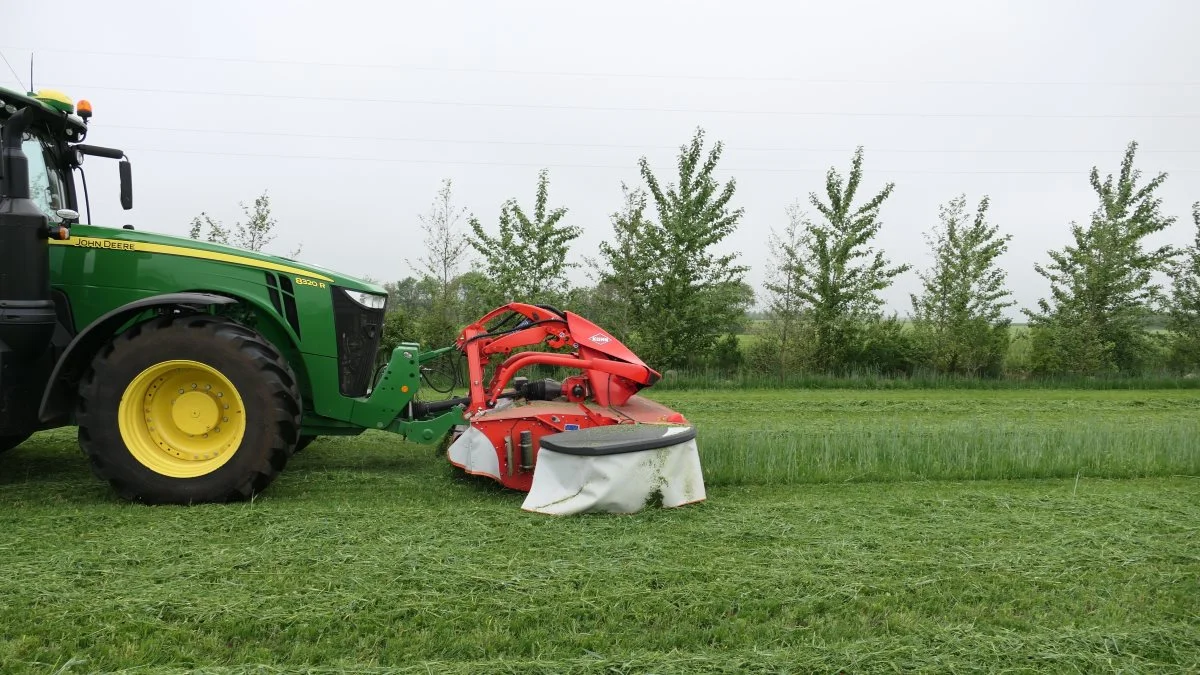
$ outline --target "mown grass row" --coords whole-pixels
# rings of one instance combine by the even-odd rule
[[[918,427],[860,429],[826,432],[729,430],[717,428],[705,430],[699,438],[706,481],[712,484],[781,484],[924,480],[979,480],[1076,477],[1123,478],[1200,474],[1200,424],[1181,424],[1167,427],[1099,427],[1083,425],[1075,429],[1032,429],[1014,425],[996,428],[967,428],[926,430]]]
[[[854,373],[831,374],[821,373],[791,373],[782,377],[745,371],[731,373],[712,371],[670,371],[654,387],[659,391],[727,389],[786,389],[931,390],[1154,390],[1200,390],[1200,378],[1164,373],[1118,376],[1069,376],[1043,377],[1031,376],[979,377],[920,372],[909,375],[865,371]]]
[[[714,484],[790,484],[859,481],[950,480],[1087,477],[1120,478],[1200,474],[1200,395],[1186,390],[1134,391],[1011,390],[989,391],[881,391],[835,390],[793,391],[732,389],[724,391],[656,391],[655,397],[685,414],[699,429],[698,441],[707,482]]]

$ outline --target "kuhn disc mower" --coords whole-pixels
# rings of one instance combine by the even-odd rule
[[[457,428],[448,451],[449,461],[469,473],[491,477],[507,487],[532,493],[525,503],[526,509],[559,512],[582,510],[638,510],[650,497],[661,497],[663,505],[673,506],[704,499],[704,488],[694,441],[695,433],[682,414],[636,394],[662,377],[608,332],[579,315],[549,306],[511,303],[494,310],[464,329],[456,340],[456,348],[466,356],[469,395],[423,405],[420,414],[461,405],[466,423]],[[516,377],[520,371],[537,366],[564,371],[568,375],[561,380]]]

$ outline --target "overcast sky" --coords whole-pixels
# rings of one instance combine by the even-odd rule
[[[1187,1],[825,2],[435,2],[100,2],[0,0],[0,48],[27,86],[30,52],[35,52],[35,87],[56,87],[96,108],[88,142],[124,148],[134,165],[136,208],[122,213],[116,197],[116,167],[94,159],[87,164],[95,223],[185,235],[191,218],[203,210],[228,223],[240,217],[238,206],[267,189],[281,230],[274,249],[282,254],[301,244],[307,261],[384,281],[405,277],[421,251],[418,215],[427,211],[443,178],[453,179],[456,200],[491,228],[506,197],[531,205],[538,168],[551,169],[551,202],[570,208],[568,221],[586,229],[575,255],[590,254],[611,232],[608,216],[620,206],[622,181],[638,184],[637,158],[645,155],[667,181],[677,149],[699,126],[726,145],[721,175],[738,179],[736,202],[746,213],[732,247],[752,269],[749,282],[759,285],[768,259],[767,234],[784,225],[786,206],[821,188],[829,166],[847,167],[855,145],[866,146],[865,194],[895,181],[878,244],[897,261],[923,266],[930,260],[921,234],[935,222],[939,204],[963,192],[971,202],[990,195],[992,220],[1014,236],[1004,263],[1018,302],[1031,307],[1047,288],[1031,267],[1067,240],[1070,220],[1085,221],[1096,204],[1086,176],[1093,164],[1115,173],[1127,141],[1138,140],[1143,172],[1168,171],[1163,208],[1179,220],[1165,240],[1182,244],[1191,240],[1190,204],[1200,198],[1200,3]],[[918,279],[910,272],[886,294],[890,309],[906,312]],[[0,86],[21,86],[0,63]]]

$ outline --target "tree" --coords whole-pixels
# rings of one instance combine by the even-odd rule
[[[623,341],[627,342],[631,339],[632,331],[631,304],[625,291],[610,280],[598,280],[594,284],[574,288],[566,305],[576,312],[603,327],[611,334]]]
[[[1182,251],[1182,257],[1171,266],[1172,291],[1167,327],[1171,333],[1171,364],[1179,370],[1190,370],[1200,366],[1200,201],[1192,204],[1192,215],[1195,230],[1193,244]]]
[[[764,286],[767,293],[767,327],[755,345],[762,361],[758,366],[765,369],[769,359],[772,363],[771,370],[776,370],[782,380],[794,366],[799,327],[805,306],[800,294],[798,267],[790,262],[799,259],[806,218],[798,203],[787,207],[788,222],[781,234],[772,227],[768,239],[769,262]]]
[[[428,213],[418,217],[421,223],[421,228],[425,235],[425,255],[417,261],[424,273],[437,281],[440,286],[442,298],[449,296],[459,268],[465,260],[465,255],[469,247],[468,239],[461,230],[458,223],[467,213],[466,208],[456,209],[453,204],[452,181],[445,179]]]
[[[968,214],[965,194],[939,207],[939,222],[926,237],[935,261],[929,270],[919,273],[923,290],[921,295],[911,295],[918,341],[925,350],[930,365],[941,372],[971,374],[999,374],[1009,343],[1009,320],[1003,317],[1003,310],[1014,305],[1005,286],[1006,274],[997,264],[998,257],[1006,252],[1011,235],[999,236],[999,228],[985,221],[990,200],[985,196],[981,200],[972,219]]]
[[[419,217],[424,234],[425,254],[418,262],[422,273],[421,285],[431,289],[429,307],[416,320],[422,340],[432,344],[448,344],[461,328],[462,321],[457,282],[459,269],[465,260],[469,242],[458,223],[467,215],[466,208],[458,209],[453,205],[452,182],[445,179],[428,213]]]
[[[854,153],[849,177],[845,180],[835,167],[829,170],[826,179],[826,203],[815,193],[810,193],[809,200],[824,222],[804,221],[803,232],[795,246],[783,252],[783,266],[793,277],[795,296],[805,310],[807,327],[811,341],[809,358],[814,369],[827,371],[853,365],[853,353],[867,353],[859,350],[864,323],[879,321],[882,302],[879,292],[889,287],[895,277],[911,268],[908,264],[893,265],[885,255],[870,245],[880,230],[879,209],[895,188],[889,181],[873,198],[855,207],[854,201],[862,181],[863,148],[859,147]]]
[[[647,290],[652,275],[638,268],[644,257],[636,248],[639,234],[647,225],[645,220],[646,196],[643,190],[630,188],[623,182],[621,186],[623,201],[621,208],[609,216],[616,235],[612,240],[600,243],[600,259],[587,257],[595,283],[591,287],[576,289],[572,304],[623,341],[634,344],[637,338],[635,332],[637,325],[635,314],[634,300]]]
[[[208,242],[229,245],[229,232],[220,222],[213,219],[206,212],[202,212],[199,216],[194,217],[191,226],[189,234],[190,238],[200,241],[203,230],[207,225],[208,232],[203,239]]]
[[[1163,296],[1161,285],[1153,281],[1154,274],[1165,270],[1175,254],[1170,245],[1144,251],[1142,240],[1169,227],[1175,219],[1160,213],[1161,200],[1154,193],[1168,177],[1163,172],[1139,187],[1140,172],[1133,167],[1137,145],[1131,142],[1126,150],[1117,179],[1110,175],[1101,183],[1097,167],[1090,172],[1090,182],[1100,201],[1087,226],[1071,223],[1072,243],[1061,249],[1049,251],[1050,265],[1035,264],[1035,270],[1051,283],[1051,298],[1038,300],[1038,311],[1025,310],[1031,323],[1032,361],[1035,372],[1053,373],[1136,372],[1143,367],[1151,349],[1144,322]]]
[[[580,227],[560,224],[568,212],[564,207],[550,208],[548,204],[549,179],[547,170],[541,170],[538,175],[533,217],[529,217],[515,199],[508,200],[502,205],[499,221],[499,233],[494,237],[487,234],[478,220],[472,217],[470,224],[475,236],[469,243],[482,258],[484,270],[491,282],[493,304],[499,305],[511,301],[558,304],[566,295],[569,285],[566,273],[574,265],[565,261],[571,242],[583,234]]]
[[[385,315],[379,349],[378,363],[386,363],[390,358],[391,354],[401,342],[412,341],[416,335],[409,313],[402,308],[388,310]]]
[[[233,246],[251,251],[260,252],[276,238],[275,229],[277,222],[272,216],[269,196],[265,190],[255,201],[252,208],[243,203],[238,203],[246,217],[246,222],[236,222],[232,228],[227,227],[204,212],[192,220],[189,237],[198,241],[203,236],[205,241]],[[298,247],[288,255],[293,258],[299,255],[301,248]]]
[[[477,320],[496,307],[492,302],[490,295],[492,289],[489,280],[485,274],[475,269],[462,274],[456,278],[454,285],[458,304],[460,323],[465,324]]]
[[[422,285],[418,278],[410,276],[395,282],[387,282],[382,285],[388,294],[387,310],[398,309],[403,309],[411,316],[417,316],[429,312],[432,306],[433,300],[429,292],[428,284]]]
[[[484,275],[477,271],[468,271],[450,279],[448,300],[443,301],[453,309],[450,313],[442,313],[439,297],[444,290],[440,282],[428,274],[418,278],[410,276],[400,280],[383,284],[388,294],[387,312],[389,317],[394,312],[402,312],[405,316],[403,325],[408,331],[403,337],[428,346],[437,347],[449,345],[457,336],[463,325],[480,317],[493,308],[483,296],[488,289]]]
[[[648,160],[642,156],[638,166],[647,191],[624,188],[624,208],[613,215],[614,239],[601,243],[600,252],[604,265],[600,281],[609,283],[628,298],[632,340],[655,368],[675,368],[703,363],[719,335],[743,318],[746,307],[741,289],[747,267],[735,264],[737,254],[718,254],[711,250],[734,233],[744,210],[730,208],[736,185],[732,178],[722,186],[714,174],[724,146],[719,141],[705,154],[703,130],[697,130],[690,143],[681,147],[678,159],[678,184],[662,185],[651,169]],[[657,221],[646,219],[647,193],[655,206]]]

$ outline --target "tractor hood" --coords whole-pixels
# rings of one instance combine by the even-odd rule
[[[71,228],[71,239],[60,244],[99,248],[126,248],[130,250],[208,260],[230,264],[275,271],[330,283],[349,289],[383,295],[387,293],[380,285],[324,268],[284,257],[265,254],[225,245],[195,240],[183,237],[141,231],[82,225],[76,225]]]

